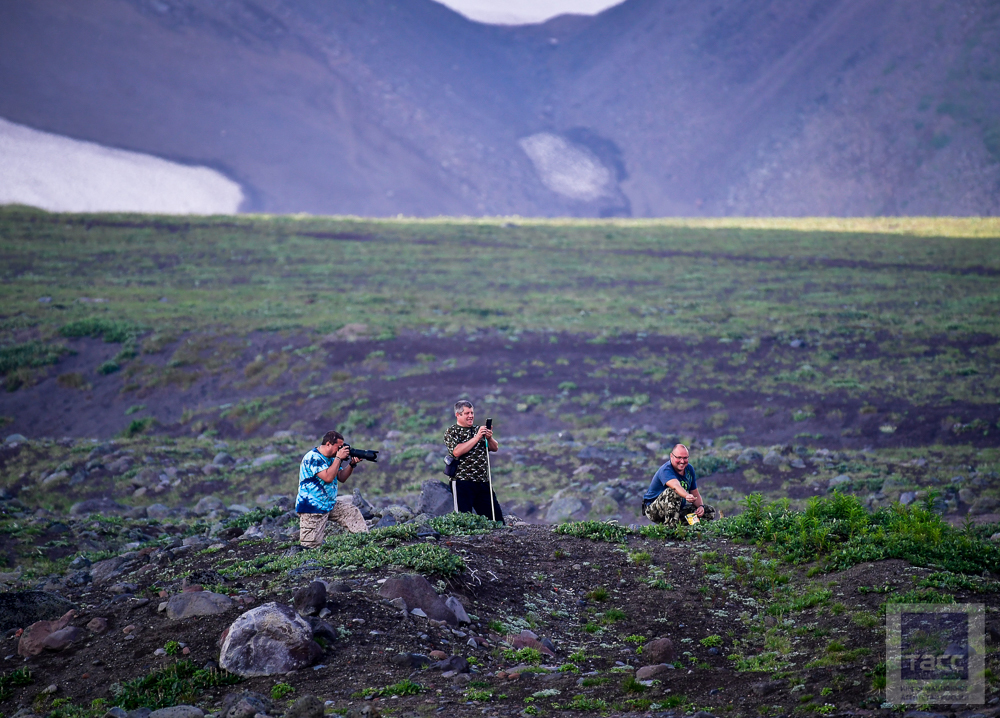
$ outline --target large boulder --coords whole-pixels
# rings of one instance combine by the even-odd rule
[[[458,619],[442,598],[436,593],[426,578],[418,574],[405,574],[387,579],[382,585],[379,591],[380,596],[390,601],[397,598],[401,598],[409,610],[420,608],[429,618],[440,621],[445,621],[454,626],[459,624]]]
[[[23,628],[42,620],[52,620],[60,617],[76,607],[73,603],[54,593],[42,591],[0,592],[0,632],[5,632],[13,628]]]
[[[123,515],[129,508],[105,497],[103,498],[90,499],[73,504],[70,509],[70,514],[74,516],[83,516],[91,514],[102,514]]]
[[[771,467],[779,467],[784,461],[784,459],[780,453],[774,450],[770,450],[763,458],[763,465]]]
[[[180,620],[194,617],[220,614],[232,608],[235,604],[229,597],[208,591],[195,591],[174,595],[168,600],[166,611],[168,617],[172,620]]]
[[[648,661],[653,664],[672,663],[675,657],[675,650],[671,639],[667,638],[660,638],[649,642],[643,648],[642,656],[644,661]]]
[[[738,464],[754,463],[763,459],[762,454],[757,450],[751,447],[745,449],[738,455],[736,460]]]
[[[429,514],[433,516],[441,516],[454,511],[454,501],[452,493],[446,485],[440,481],[432,479],[422,482],[421,491],[416,507],[416,514]]]
[[[226,631],[222,645],[219,662],[222,668],[244,677],[266,676],[285,673],[307,667],[322,655],[322,649],[313,639],[313,632],[308,622],[296,614],[292,608],[274,603],[268,603],[250,610],[239,617]]]
[[[65,629],[75,615],[75,610],[70,610],[57,620],[46,620],[38,621],[29,626],[21,636],[18,645],[18,654],[26,658],[40,655],[46,648],[46,642],[52,635]]]

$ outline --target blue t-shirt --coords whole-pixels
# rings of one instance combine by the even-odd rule
[[[300,469],[299,485],[295,509],[297,513],[327,513],[331,511],[336,503],[338,491],[338,482],[336,478],[328,483],[317,477],[316,474],[329,468],[332,464],[332,458],[326,457],[315,448],[305,454],[301,462]],[[341,464],[340,471],[345,467]]]
[[[669,461],[660,467],[654,475],[648,489],[643,498],[644,502],[653,500],[667,488],[667,482],[673,479],[678,480],[682,487],[689,493],[697,488],[695,471],[690,464],[687,465],[683,476],[677,472]],[[682,499],[682,508],[686,505],[687,501]]]

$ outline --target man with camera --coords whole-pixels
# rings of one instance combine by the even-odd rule
[[[456,423],[446,431],[444,438],[450,456],[457,460],[457,467],[451,482],[455,512],[478,513],[497,521],[503,521],[503,514],[491,486],[487,451],[496,452],[499,448],[491,427],[491,420],[487,420],[487,426],[474,426],[474,407],[470,401],[460,400],[454,406]]]
[[[684,521],[690,524],[721,517],[713,507],[706,505],[698,490],[695,471],[689,464],[689,450],[682,444],[677,444],[670,453],[669,461],[661,466],[655,474],[643,499],[642,509],[645,516],[654,523],[660,523],[672,528]]]
[[[327,523],[332,520],[342,526],[350,533],[368,532],[368,527],[359,509],[349,501],[338,501],[338,483],[349,478],[362,457],[352,454],[350,447],[345,444],[344,438],[338,431],[329,431],[324,435],[320,445],[307,452],[301,461],[298,491],[295,508],[300,520],[300,545],[305,548],[317,548],[323,544]]]

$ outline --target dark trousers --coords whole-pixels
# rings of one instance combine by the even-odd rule
[[[495,521],[503,521],[503,514],[499,503],[496,498],[495,492],[490,491],[489,482],[452,480],[451,485],[454,502],[454,511],[465,513],[474,513],[492,519],[491,506],[495,514]]]

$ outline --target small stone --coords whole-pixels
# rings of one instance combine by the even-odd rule
[[[427,614],[423,610],[419,608],[411,609],[410,613],[415,616],[426,618]]]
[[[154,651],[154,655],[159,656],[166,656],[167,654],[165,649],[163,648],[159,648]]]
[[[149,714],[148,718],[203,718],[204,712],[200,709],[194,706],[188,705],[177,705],[160,709],[153,711]]]
[[[841,474],[830,479],[828,483],[828,489],[832,489],[838,486],[841,486],[845,484],[850,483],[852,479],[849,475],[845,474]]]
[[[108,622],[106,618],[100,617],[95,617],[86,624],[86,628],[96,635],[104,634],[108,627]]]
[[[127,635],[131,634],[136,631],[136,626],[134,625],[127,625],[123,630],[123,634]]]
[[[439,650],[434,650],[429,653],[430,658],[434,659],[436,661],[441,661],[447,658],[447,654],[443,651]]]
[[[57,684],[51,684],[41,691],[41,693],[48,695],[54,694],[59,690]]]
[[[644,666],[638,669],[635,675],[636,679],[640,681],[647,680],[651,680],[665,674],[674,669],[674,666],[664,663],[658,664]]]

